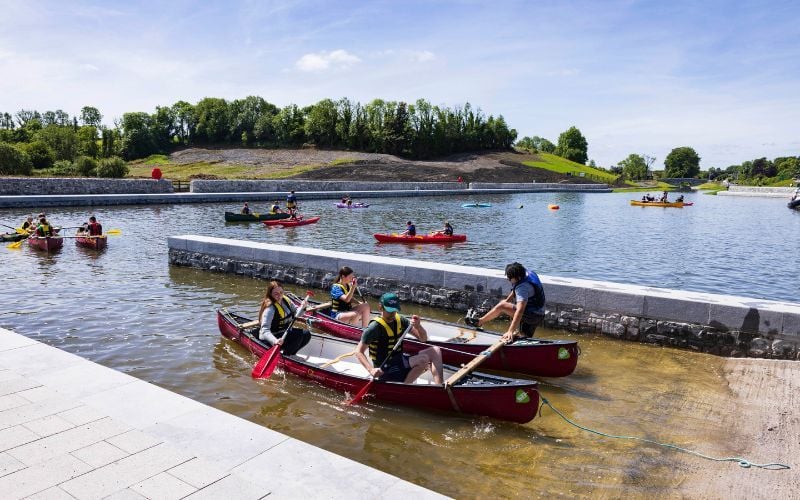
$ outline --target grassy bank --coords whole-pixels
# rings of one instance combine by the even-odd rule
[[[172,180],[180,180],[185,181],[195,177],[213,176],[222,179],[278,179],[292,176],[324,166],[317,164],[312,165],[280,166],[262,166],[227,164],[219,162],[200,162],[180,164],[172,163],[166,155],[153,155],[147,158],[133,161],[128,163],[129,169],[129,177],[150,177],[153,168],[158,167],[162,172],[163,177]],[[338,163],[348,163],[352,160],[343,160]]]
[[[562,174],[570,174],[574,176],[580,176],[581,172],[584,176],[592,180],[612,184],[617,178],[617,176],[608,172],[576,163],[552,154],[540,152],[536,154],[541,160],[528,161],[522,162],[524,165],[536,167]]]

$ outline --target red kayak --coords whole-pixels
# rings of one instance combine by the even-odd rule
[[[557,377],[568,376],[575,370],[580,352],[577,341],[565,340],[549,340],[533,338],[517,340],[513,344],[503,346],[500,351],[482,363],[482,369],[501,370],[546,377]],[[477,329],[473,327],[427,318],[421,318],[422,324],[428,334],[428,342],[424,343],[414,340],[406,340],[404,347],[405,352],[417,352],[431,345],[442,347],[443,361],[448,364],[459,366],[467,363],[500,339],[500,333]],[[305,311],[304,315],[315,329],[334,336],[355,341],[361,340],[362,328],[332,319],[322,311]],[[297,307],[300,303],[299,297],[286,293]]]
[[[281,220],[277,221],[278,225],[285,227],[289,227],[300,226],[304,225],[313,224],[319,221],[321,217],[312,217],[305,219],[306,218],[301,218],[293,220],[294,219],[289,219]]]
[[[99,250],[106,248],[107,244],[107,235],[101,235],[99,236],[76,236],[75,242],[77,246]]]
[[[472,372],[445,390],[444,385],[432,384],[429,372],[410,384],[377,380],[372,383],[367,394],[382,402],[399,404],[424,409],[482,416],[520,423],[527,423],[535,417],[539,403],[538,385],[536,381],[508,378]],[[310,380],[327,387],[354,395],[370,381],[369,374],[353,355],[357,343],[343,339],[322,335],[312,334],[311,341],[294,356],[280,356],[280,363],[285,371]],[[218,313],[218,325],[222,335],[240,344],[260,358],[269,348],[257,338],[258,326],[247,328],[242,327],[249,319],[222,309]],[[457,371],[458,367],[444,366],[444,380]]]
[[[435,234],[408,236],[403,236],[396,234],[379,234],[373,234],[377,241],[383,243],[440,243],[463,242],[467,240],[467,236],[464,234],[455,234],[451,235]]]

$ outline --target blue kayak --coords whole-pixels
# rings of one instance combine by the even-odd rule
[[[490,203],[465,203],[467,204],[462,204],[462,207],[467,208],[485,208],[490,207],[493,205]]]

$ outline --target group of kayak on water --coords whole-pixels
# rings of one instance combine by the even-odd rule
[[[435,346],[428,347],[412,355],[394,349],[406,332],[422,342],[428,341],[428,335],[418,316],[414,315],[409,318],[401,314],[401,305],[398,295],[392,292],[384,293],[378,300],[379,316],[370,319],[370,307],[358,290],[357,276],[352,268],[345,266],[338,271],[336,280],[330,287],[330,310],[327,314],[338,321],[362,328],[362,335],[354,353],[361,364],[374,379],[410,383],[429,370],[435,384],[443,384],[442,350]],[[504,314],[511,318],[511,323],[501,338],[507,345],[519,338],[532,338],[537,327],[544,323],[545,297],[542,283],[535,272],[527,270],[519,263],[515,262],[506,266],[505,273],[512,286],[509,295],[480,317],[472,308],[463,319],[466,324],[480,329],[486,323]],[[311,341],[311,331],[293,326],[298,310],[294,303],[285,296],[281,283],[274,280],[269,282],[259,310],[259,339],[270,346],[279,345],[282,353],[288,356],[294,355]],[[356,291],[362,300],[355,299]]]
[[[668,199],[668,192],[664,191],[660,198],[657,201],[656,198],[652,196],[648,193],[642,197],[641,202],[652,202],[667,203],[671,203]],[[674,203],[680,203],[684,201],[684,196],[680,195],[675,201]]]

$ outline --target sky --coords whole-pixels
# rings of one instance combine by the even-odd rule
[[[557,142],[558,134],[575,125],[589,141],[589,159],[609,168],[633,153],[655,157],[654,169],[663,168],[663,160],[674,147],[692,146],[701,158],[701,168],[722,167],[757,158],[800,155],[800,1],[632,1],[473,1],[469,0],[325,1],[82,1],[0,0],[0,112],[16,113],[19,109],[63,110],[75,116],[84,105],[99,108],[109,126],[125,112],[154,110],[184,100],[194,104],[204,97],[241,98],[255,94],[280,107],[293,103],[304,107],[325,98],[347,98],[364,103],[376,98],[412,102],[420,98],[449,108],[468,102],[488,115],[502,115],[520,137],[536,135]]]

